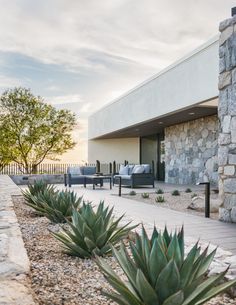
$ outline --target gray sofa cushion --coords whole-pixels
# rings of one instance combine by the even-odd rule
[[[125,175],[128,175],[129,167],[128,165],[124,166],[125,165],[121,165],[119,171],[119,175],[123,175],[121,176]]]
[[[128,173],[130,176],[134,167],[134,165],[133,164],[129,164],[128,167]]]
[[[67,172],[67,173],[72,175],[73,176],[78,176],[82,175],[81,168],[78,166],[74,166],[76,167],[68,167]]]
[[[115,174],[114,178],[120,177],[121,176],[123,180],[124,179],[131,179],[131,175],[116,175]]]
[[[142,165],[144,168],[144,173],[150,173],[151,172],[151,168],[149,164],[142,164]]]
[[[141,165],[135,165],[132,171],[132,174],[137,174],[140,173],[138,174],[144,173],[145,170],[143,166]]]
[[[94,175],[96,172],[96,167],[92,167],[86,166],[84,167],[83,168],[83,175]]]

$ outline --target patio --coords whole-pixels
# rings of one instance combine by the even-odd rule
[[[132,220],[137,223],[143,223],[147,227],[152,228],[154,222],[159,229],[163,229],[166,224],[169,229],[173,230],[183,225],[184,224],[186,240],[193,242],[199,239],[203,242],[210,243],[231,252],[236,256],[236,224],[225,223],[215,220],[187,214],[153,205],[121,197],[118,197],[118,187],[114,187],[111,191],[108,185],[106,182],[104,188],[93,190],[91,185],[86,188],[79,186],[72,186],[71,189],[75,191],[79,196],[83,195],[85,200],[93,201],[96,205],[100,200],[104,200],[106,204],[114,206],[117,214],[125,213],[126,217],[126,220]],[[176,185],[170,184],[158,183],[158,187],[161,187],[163,190],[168,191],[175,189]],[[149,188],[140,188],[134,190],[139,193],[146,192],[154,192],[155,189]],[[192,190],[205,189],[201,186],[191,186]],[[178,185],[179,191],[186,189],[186,185]],[[127,193],[131,190],[128,188],[122,188],[122,193]],[[64,186],[58,185],[58,189],[64,189]]]

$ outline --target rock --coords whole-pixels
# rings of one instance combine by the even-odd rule
[[[227,222],[231,222],[231,219],[230,210],[220,207],[219,210],[219,220],[222,221]]]
[[[233,208],[232,206],[231,215],[231,219],[233,223],[236,223],[236,206],[234,206]],[[235,261],[236,263],[236,260]]]
[[[205,210],[205,198],[200,196],[195,196],[197,197],[193,197],[192,200],[191,204],[188,207],[188,209],[197,210],[195,211],[204,212]],[[220,199],[211,199],[210,202],[210,212],[212,213],[216,213],[220,210],[219,209],[221,203]]]
[[[4,281],[0,281],[0,304],[5,305],[35,305],[33,299],[28,290],[24,285],[16,281],[13,281],[8,280]]]
[[[219,82],[218,86],[219,90],[220,90],[231,84],[231,71],[227,71],[222,73],[221,73],[219,77]]]

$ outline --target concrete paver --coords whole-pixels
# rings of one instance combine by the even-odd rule
[[[119,188],[115,187],[112,190],[108,189],[108,185],[105,184],[103,188],[98,188],[94,191],[90,185],[86,189],[81,186],[75,185],[70,188],[77,192],[79,196],[83,195],[85,200],[93,201],[96,205],[100,200],[104,200],[106,204],[114,206],[116,212],[119,214],[125,213],[127,219],[131,219],[137,223],[142,223],[151,226],[155,223],[159,229],[163,229],[166,224],[169,229],[173,230],[180,227],[184,224],[185,234],[186,238],[192,238],[196,240],[201,239],[202,241],[209,242],[233,253],[236,254],[236,224],[227,223],[223,223],[219,221],[189,214],[187,214],[177,211],[141,202],[120,197],[117,196]],[[169,186],[165,187],[165,191],[173,190],[174,186]],[[122,193],[128,193],[130,189],[124,189]],[[140,192],[144,191],[144,189],[136,189]],[[58,185],[58,188],[65,188],[61,185]],[[185,186],[182,186],[184,191]]]

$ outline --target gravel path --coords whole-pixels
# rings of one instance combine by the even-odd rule
[[[38,305],[115,305],[115,303],[108,300],[100,294],[102,289],[109,289],[109,286],[93,261],[89,259],[84,260],[77,258],[68,256],[62,253],[59,242],[52,237],[49,230],[57,231],[60,226],[50,224],[48,220],[44,217],[37,217],[33,211],[23,204],[23,198],[20,196],[13,197],[16,214],[21,227],[23,237],[31,264],[31,270],[30,279],[31,287],[34,293],[34,298]],[[226,295],[222,295],[207,303],[209,305],[227,305],[232,304],[236,305],[236,300],[231,299]],[[105,258],[109,264],[111,265],[120,276],[122,273],[112,257]]]
[[[175,210],[200,216],[204,217],[204,212],[194,211],[196,210],[187,209],[187,208],[191,202],[191,196],[194,194],[204,197],[204,192],[191,192],[193,193],[180,192],[180,196],[173,196],[170,192],[166,192],[163,194],[149,193],[149,198],[143,198],[141,194],[139,192],[135,195],[124,194],[122,197],[127,198],[138,201],[143,202],[154,205],[160,206],[166,208]],[[161,202],[156,202],[155,200],[157,196],[164,196],[165,200],[165,202],[159,203]],[[214,219],[218,219],[218,213],[211,213],[211,218]],[[211,198],[215,199],[216,197],[217,199],[218,194],[211,193]]]

